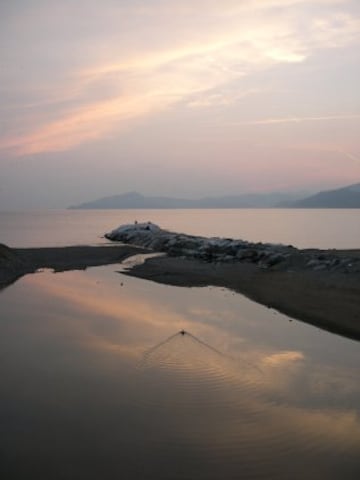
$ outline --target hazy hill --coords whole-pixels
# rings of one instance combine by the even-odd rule
[[[300,198],[299,194],[274,193],[258,194],[245,194],[233,196],[211,197],[206,197],[198,199],[187,199],[166,197],[144,196],[136,192],[128,192],[128,193],[101,198],[96,200],[69,207],[72,209],[152,209],[213,208],[264,208],[273,207],[282,201],[290,201]]]
[[[129,192],[127,193],[105,197],[78,205],[69,207],[75,209],[143,209],[150,208],[154,209],[161,208],[189,208],[191,201],[179,199],[163,197],[146,197],[136,192]]]
[[[360,208],[360,183],[355,184],[338,189],[333,190],[323,191],[298,201],[282,203],[280,206],[296,208]]]

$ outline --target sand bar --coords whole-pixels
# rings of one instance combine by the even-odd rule
[[[120,246],[77,246],[46,248],[32,248],[12,249],[4,245],[0,245],[0,289],[9,285],[25,274],[33,273],[40,269],[47,268],[52,269],[56,272],[71,270],[82,270],[90,267],[120,263],[128,257],[144,252],[148,253],[148,250],[130,245]]]

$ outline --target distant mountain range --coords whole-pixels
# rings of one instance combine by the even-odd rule
[[[323,191],[311,196],[296,201],[288,202],[281,202],[278,206],[293,208],[360,208],[360,183],[359,183],[341,188],[332,190]]]
[[[244,194],[232,196],[212,197],[206,197],[198,199],[189,199],[155,196],[145,196],[136,192],[131,192],[102,198],[79,205],[68,207],[72,209],[203,209],[207,208],[211,209],[230,208],[360,208],[360,183],[337,189],[320,192],[304,198],[300,193],[286,193]]]
[[[207,208],[211,209],[230,208],[268,208],[276,206],[280,202],[291,202],[301,198],[300,194],[275,193],[257,194],[245,194],[233,196],[211,197],[206,197],[198,199],[188,199],[154,196],[144,196],[136,192],[128,192],[128,193],[106,197],[74,206],[69,207],[72,209],[203,209]]]

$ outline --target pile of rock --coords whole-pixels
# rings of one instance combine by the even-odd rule
[[[156,251],[165,252],[170,256],[175,256],[198,259],[203,261],[228,263],[239,262],[253,263],[263,269],[282,270],[295,270],[302,269],[319,271],[323,270],[360,272],[360,258],[341,257],[334,251],[306,250],[299,250],[292,246],[287,246],[279,244],[261,243],[256,243],[226,238],[209,238],[176,233],[165,230],[152,223],[148,222],[121,226],[104,236],[111,240],[143,247]]]
[[[14,281],[19,277],[26,273],[27,273],[27,268],[23,261],[19,257],[15,251],[3,244],[0,244],[0,290]]]
[[[18,266],[23,263],[21,261],[13,250],[5,245],[0,243],[0,267],[6,269],[4,268],[9,269],[14,268]]]

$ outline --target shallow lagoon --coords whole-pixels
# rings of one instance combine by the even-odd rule
[[[1,408],[0,469],[3,478],[102,479],[118,478],[135,479],[231,479],[246,478],[280,479],[357,478],[360,474],[360,422],[359,343],[314,328],[256,304],[237,294],[218,288],[175,288],[133,278],[117,272],[121,267],[114,265],[86,270],[54,274],[47,271],[27,276],[0,293]],[[183,329],[190,333],[183,335],[177,333]]]

